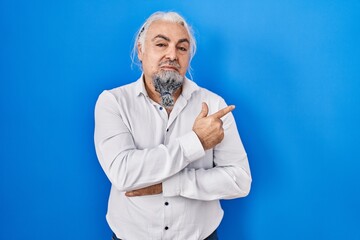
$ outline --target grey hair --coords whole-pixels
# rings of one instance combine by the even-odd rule
[[[191,27],[185,20],[182,16],[175,12],[163,12],[159,11],[152,14],[145,22],[136,33],[135,38],[134,45],[132,50],[131,55],[132,64],[138,65],[141,69],[141,64],[138,58],[138,44],[140,44],[142,50],[144,51],[144,45],[146,37],[147,32],[149,27],[153,22],[161,20],[162,21],[166,21],[180,24],[185,27],[189,35],[190,39],[190,57],[189,61],[190,63],[196,51],[196,40],[194,36],[193,31]],[[189,65],[189,74],[191,75],[190,71],[191,67]]]

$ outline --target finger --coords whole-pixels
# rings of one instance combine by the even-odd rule
[[[220,142],[224,139],[224,135],[225,137],[224,131],[222,131],[219,138]]]
[[[220,123],[220,127],[222,130],[223,126],[223,121],[220,119],[219,118]]]
[[[228,106],[211,115],[209,115],[217,118],[220,118],[224,116],[230,112],[235,109],[235,106],[233,105],[229,105],[231,106]]]
[[[127,192],[126,191],[125,196],[129,197],[134,196],[133,193],[134,192]]]
[[[202,104],[202,109],[200,113],[197,118],[203,118],[207,116],[208,114],[208,107],[206,103],[204,101]]]
[[[136,191],[129,191],[131,192],[127,192],[124,194],[128,197],[131,197],[138,196]]]

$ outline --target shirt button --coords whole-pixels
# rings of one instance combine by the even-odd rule
[[[170,228],[167,226],[163,229],[168,230]]]
[[[170,129],[165,130],[168,132],[169,130]]]
[[[160,106],[159,109],[160,110],[162,110],[164,108]]]
[[[165,202],[165,205],[168,206],[170,204],[167,202]]]

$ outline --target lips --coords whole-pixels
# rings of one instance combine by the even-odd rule
[[[176,61],[162,61],[164,62],[160,62],[159,67],[163,70],[175,71],[179,72],[180,68],[181,68],[180,64]]]
[[[166,65],[167,66],[161,66],[161,69],[165,70],[169,70],[178,71],[179,69],[178,68],[174,66],[170,66]]]

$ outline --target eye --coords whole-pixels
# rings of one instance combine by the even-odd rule
[[[159,43],[155,45],[158,47],[162,47],[161,48],[166,46],[167,45],[163,43]]]
[[[178,49],[181,51],[186,52],[188,49],[184,47],[179,47]]]

